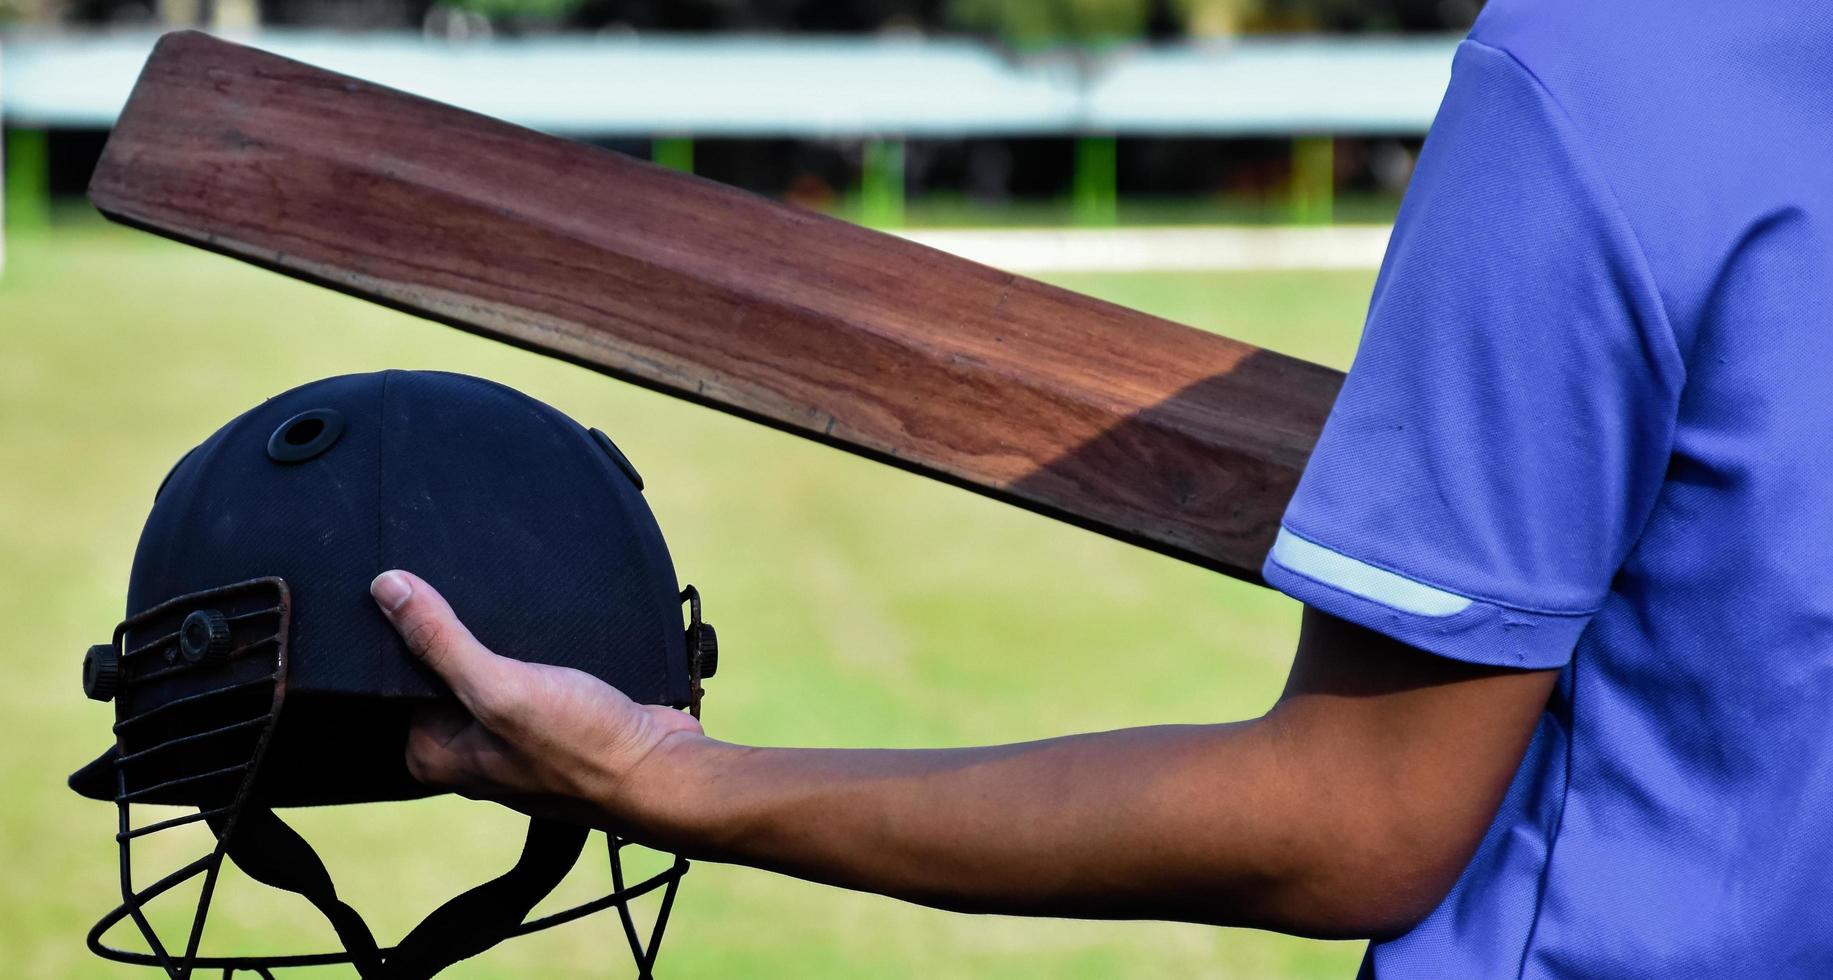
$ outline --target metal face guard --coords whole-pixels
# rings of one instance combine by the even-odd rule
[[[237,854],[236,844],[272,843],[276,825],[293,839],[329,889],[329,881],[309,846],[277,822],[257,791],[257,782],[285,699],[291,617],[290,592],[280,578],[264,578],[181,596],[128,619],[116,627],[111,646],[93,648],[85,662],[85,690],[109,695],[116,704],[115,794],[121,903],[101,917],[87,934],[87,946],[98,956],[120,963],[161,967],[172,980],[188,980],[197,969],[221,969],[225,978],[240,970],[271,978],[271,969],[352,963],[366,979],[415,980],[504,939],[554,927],[615,905],[640,977],[651,977],[675,894],[690,864],[678,855],[667,869],[627,886],[619,853],[631,842],[607,834],[613,890],[607,895],[538,919],[489,923],[482,931],[496,933],[475,949],[478,910],[503,896],[502,885],[526,871],[523,865],[450,901],[395,946],[377,949],[354,910],[342,906],[345,919],[332,921],[347,948],[342,952],[253,956],[198,956],[202,935],[223,860],[232,856],[253,878],[288,889],[311,874],[249,865],[249,849]],[[213,851],[137,891],[132,884],[132,844],[141,837],[203,821],[218,837]],[[200,874],[205,877],[182,953],[175,954],[158,936],[143,911],[151,900]],[[198,812],[134,827],[130,809],[135,802],[198,806]],[[647,942],[638,933],[628,902],[661,888],[661,906]],[[104,945],[104,934],[127,917],[133,920],[151,951],[142,953]],[[540,838],[551,852],[557,831],[536,821],[524,863]],[[221,682],[197,690],[200,670]],[[574,827],[573,856],[587,832]],[[323,895],[306,895],[324,911]],[[531,908],[539,895],[519,894]]]
[[[117,674],[112,686],[115,705],[117,841],[122,903],[99,920],[86,938],[91,951],[113,961],[162,967],[173,980],[182,980],[203,963],[196,956],[228,841],[249,798],[285,697],[291,601],[284,581],[266,577],[178,597],[121,622],[112,634]],[[220,819],[224,828],[213,851],[138,891],[133,888],[132,847],[134,840],[182,825]],[[201,873],[205,878],[182,955],[173,957],[142,911],[148,901]],[[206,609],[222,617],[230,632],[229,648],[218,661],[187,660],[180,651],[184,619]],[[197,800],[198,812],[135,828],[130,810],[134,802],[176,796]],[[104,946],[103,933],[124,917],[131,917],[149,946],[150,955]],[[215,668],[226,683],[198,692],[174,696],[172,690],[187,673]],[[203,761],[186,767],[186,754]]]

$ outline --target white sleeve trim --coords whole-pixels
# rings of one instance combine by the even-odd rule
[[[1298,536],[1281,527],[1272,551],[1274,561],[1291,571],[1357,596],[1402,612],[1431,617],[1446,617],[1462,612],[1472,604],[1471,599],[1424,584],[1355,559]]]

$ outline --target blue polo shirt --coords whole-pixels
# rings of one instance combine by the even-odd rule
[[[1383,978],[1833,977],[1833,4],[1805,0],[1492,0],[1457,53],[1451,84],[1420,159],[1373,295],[1361,348],[1263,571],[1269,582],[1303,602],[1449,659],[1562,672],[1549,705],[1494,823],[1449,897],[1409,935],[1371,947],[1369,971]]]

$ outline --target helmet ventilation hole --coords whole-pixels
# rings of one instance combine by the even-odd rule
[[[295,463],[310,459],[324,452],[341,436],[344,426],[343,416],[334,409],[315,409],[292,417],[275,429],[267,443],[267,455],[277,463]]]
[[[298,446],[307,445],[323,432],[324,426],[322,419],[316,418],[305,418],[290,425],[284,430],[283,439],[289,445]]]

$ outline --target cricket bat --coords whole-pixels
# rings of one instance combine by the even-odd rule
[[[565,140],[198,33],[165,35],[144,67],[92,178],[88,197],[109,218],[819,441],[1254,582],[1287,503],[1341,383],[1341,373],[962,259],[914,243],[581,143]]]

